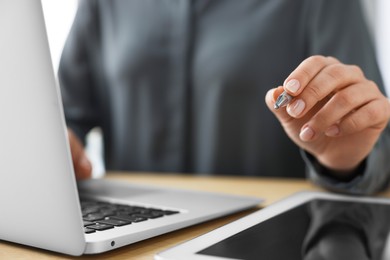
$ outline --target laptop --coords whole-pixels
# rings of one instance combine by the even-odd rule
[[[160,187],[147,187],[123,182],[94,179],[77,183],[75,177],[72,164],[59,88],[53,72],[41,4],[39,0],[0,0],[0,133],[0,206],[1,210],[0,239],[71,255],[92,254],[104,252],[155,236],[239,211],[255,206],[263,200],[256,198],[184,190],[177,190]]]

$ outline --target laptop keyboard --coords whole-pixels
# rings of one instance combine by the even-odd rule
[[[158,208],[151,208],[110,203],[108,202],[85,200],[81,200],[81,206],[84,225],[84,232],[87,234],[110,229],[117,227],[128,225],[149,220],[168,216],[180,213],[179,211],[156,209]]]

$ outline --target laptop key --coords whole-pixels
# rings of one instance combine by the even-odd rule
[[[100,223],[96,223],[93,225],[88,226],[89,229],[92,229],[100,231],[109,229],[114,228],[114,226],[109,224]]]
[[[95,224],[94,222],[86,221],[85,220],[83,221],[84,227]]]
[[[116,213],[121,214],[129,214],[127,215],[139,213],[139,210],[135,209],[129,209],[131,208],[127,209],[122,208],[116,211],[118,212]]]
[[[85,227],[84,228],[84,233],[88,234],[96,232],[96,230]]]
[[[91,206],[93,207],[87,207],[82,209],[82,215],[84,216],[90,214],[99,212],[99,207],[95,206]]]
[[[84,220],[87,221],[95,221],[104,219],[106,217],[103,214],[99,213],[91,213],[93,214],[89,214],[83,217]]]
[[[106,218],[106,219],[98,221],[96,222],[100,223],[107,224],[115,226],[122,226],[131,224],[132,222],[127,220],[111,218]]]
[[[140,217],[136,217],[123,214],[121,214],[114,216],[110,217],[110,218],[123,220],[130,221],[135,223],[145,221],[148,219],[146,218]]]
[[[164,214],[158,213],[147,213],[143,214],[133,214],[130,216],[135,217],[143,218],[152,219],[162,217],[164,216]]]
[[[108,211],[104,210],[102,210],[98,213],[100,214],[105,218],[111,216],[116,215],[116,212],[115,211],[111,211],[107,210]]]

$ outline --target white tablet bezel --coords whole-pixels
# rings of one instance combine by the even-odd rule
[[[263,209],[257,211],[249,215],[212,231],[186,242],[154,255],[156,260],[180,260],[184,259],[189,260],[233,260],[235,259],[220,257],[195,254],[235,234],[291,209],[312,200],[319,199],[325,199],[339,201],[371,203],[377,203],[390,204],[390,200],[385,198],[373,197],[361,197],[337,194],[332,193],[304,191],[295,194],[273,204]]]

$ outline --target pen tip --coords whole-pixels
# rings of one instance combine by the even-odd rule
[[[274,107],[274,109],[278,109],[287,105],[292,99],[292,97],[285,92],[284,92],[280,95],[279,95],[275,102]]]

